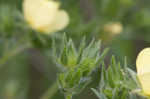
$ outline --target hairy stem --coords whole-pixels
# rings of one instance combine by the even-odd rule
[[[58,87],[57,82],[53,82],[55,83],[51,86],[50,87],[43,95],[40,99],[52,99],[52,98],[57,91],[58,91]]]

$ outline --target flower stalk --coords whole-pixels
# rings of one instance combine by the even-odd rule
[[[52,99],[52,98],[57,91],[58,91],[58,87],[57,82],[54,82],[53,85],[50,86],[50,87],[43,95],[40,99]]]

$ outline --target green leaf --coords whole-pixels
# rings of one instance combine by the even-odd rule
[[[138,83],[137,75],[134,71],[129,68],[127,68],[127,70],[136,84],[139,89],[141,86],[139,82]]]
[[[104,94],[100,93],[96,90],[92,88],[90,89],[97,95],[99,99],[108,99]]]
[[[96,63],[96,65],[97,65],[103,62],[104,59],[109,50],[109,48],[105,48],[103,52],[100,56],[100,57]]]
[[[67,55],[68,56],[67,46],[64,46],[63,50],[61,54],[61,58],[60,58],[63,65],[67,65],[68,59]]]
[[[106,78],[106,72],[104,71],[106,71],[105,67],[106,67],[104,63],[102,63],[102,67],[101,70],[102,68],[101,75],[101,79],[99,84],[99,88],[101,92],[102,91],[107,81]]]
[[[85,43],[85,39],[87,38],[84,37],[81,42],[79,48],[79,53],[78,51],[79,54],[77,60],[77,64],[79,64],[82,59],[82,55],[86,44]]]

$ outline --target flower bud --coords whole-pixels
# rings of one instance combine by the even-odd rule
[[[104,26],[104,31],[107,32],[114,34],[118,34],[122,32],[123,28],[122,24],[118,22],[114,22],[116,23],[109,23]]]

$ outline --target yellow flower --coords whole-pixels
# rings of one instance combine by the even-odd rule
[[[26,20],[31,27],[32,28],[41,32],[50,33],[58,31],[63,29],[68,25],[69,21],[69,17],[67,13],[63,10],[60,10],[59,7],[60,6],[58,2],[50,0],[24,0],[23,5],[23,11],[25,20]]]
[[[149,95],[150,95],[150,48],[146,48],[140,52],[137,58],[136,63],[137,71],[137,75],[142,87],[144,94]]]
[[[112,22],[114,23],[109,23],[104,26],[104,31],[107,32],[111,33],[115,35],[116,34],[118,34],[122,32],[123,28],[122,24],[119,22]]]

